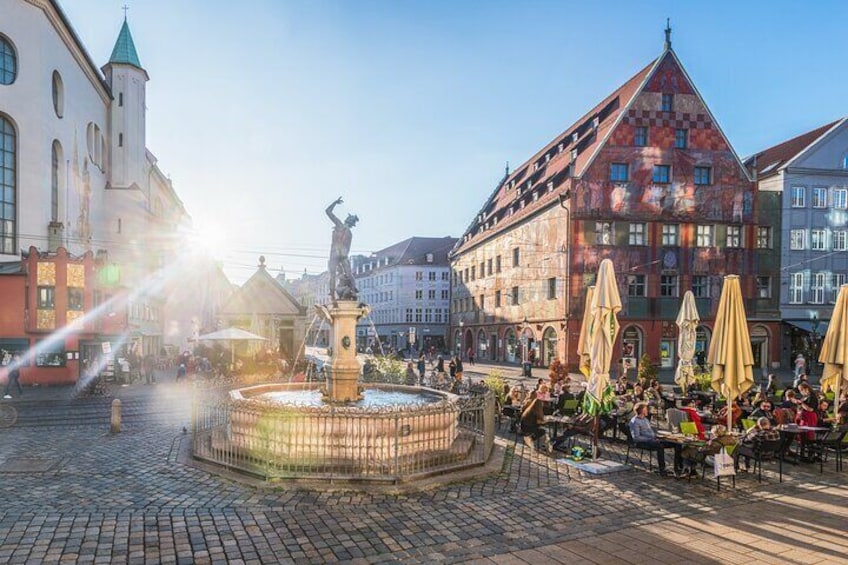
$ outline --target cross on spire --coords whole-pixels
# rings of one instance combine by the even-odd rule
[[[127,11],[129,10],[129,6],[127,5],[122,6],[122,8],[124,12],[124,16],[125,22],[127,19]]]
[[[671,35],[672,29],[670,25],[670,18],[667,18],[667,25],[665,29],[665,49],[667,50],[671,48]]]

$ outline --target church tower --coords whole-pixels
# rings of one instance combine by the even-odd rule
[[[146,157],[146,86],[149,76],[140,63],[129,27],[125,18],[109,61],[102,69],[113,96],[110,112],[110,175],[111,179],[110,188],[119,189],[141,189],[143,185]]]

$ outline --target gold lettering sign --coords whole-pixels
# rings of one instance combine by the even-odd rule
[[[67,264],[67,286],[73,288],[85,288],[85,270],[84,265],[76,264]]]
[[[37,329],[42,330],[50,330],[55,329],[55,310],[50,310],[38,309],[37,312]]]
[[[38,262],[37,267],[37,284],[40,286],[56,286],[56,276],[55,263],[51,262]]]

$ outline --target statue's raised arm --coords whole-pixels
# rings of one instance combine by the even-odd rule
[[[339,226],[343,223],[334,215],[333,210],[336,205],[343,203],[342,197],[340,197],[328,206],[325,211],[327,215],[336,226]]]

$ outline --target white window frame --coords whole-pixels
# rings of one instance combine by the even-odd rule
[[[696,225],[696,247],[705,248],[714,246],[714,235],[715,231],[713,225],[702,225]]]
[[[675,298],[679,297],[680,280],[678,275],[660,275],[660,298]],[[672,294],[664,294],[664,289],[669,289]],[[666,280],[670,281],[667,284]]]
[[[614,245],[615,238],[614,237],[614,226],[613,222],[595,222],[595,241],[596,245]]]
[[[768,299],[772,298],[772,276],[756,276],[756,287],[757,297],[761,299]],[[766,284],[761,284],[762,281]]]
[[[726,235],[726,242],[725,246],[728,248],[737,248],[742,247],[742,234],[743,234],[741,226],[727,226]]]
[[[628,289],[628,296],[633,297],[646,297],[646,284],[645,280],[646,278],[644,274],[627,275]]]
[[[791,207],[796,208],[805,208],[806,187],[804,186],[791,186]]]
[[[804,273],[802,272],[790,273],[789,298],[789,304],[803,304],[804,279]]]
[[[811,208],[827,208],[827,195],[828,189],[825,187],[813,187],[812,189]]]
[[[833,190],[832,201],[832,207],[836,209],[848,209],[848,188],[836,188]]]
[[[629,228],[629,245],[642,246],[646,245],[646,223],[630,223]]]
[[[804,250],[806,247],[806,229],[801,228],[797,229],[790,229],[790,250]]]
[[[757,239],[756,241],[758,249],[772,249],[772,230],[771,226],[757,226]]]
[[[662,246],[679,246],[679,224],[663,224],[662,229]]]
[[[824,302],[825,287],[826,281],[826,273],[822,272],[817,272],[812,275],[810,290],[810,302],[816,304],[823,304]]]
[[[810,239],[810,249],[814,251],[825,251],[827,248],[827,233],[825,229],[812,229]]]
[[[848,230],[834,230],[832,233],[832,251],[844,251],[848,250]]]
[[[830,302],[835,303],[840,289],[842,285],[846,284],[846,273],[831,273],[831,293]]]

